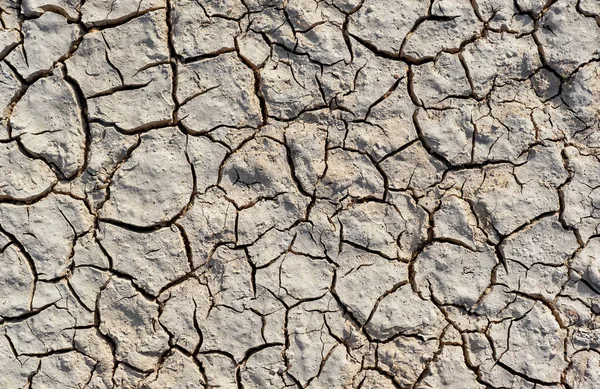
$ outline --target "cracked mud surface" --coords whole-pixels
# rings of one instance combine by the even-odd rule
[[[0,388],[135,388],[594,389],[600,387],[600,1],[593,0],[0,0],[0,278]]]

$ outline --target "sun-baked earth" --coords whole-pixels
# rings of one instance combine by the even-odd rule
[[[164,388],[277,389],[596,389],[600,387],[600,0],[0,0],[0,387],[4,389],[91,389]]]

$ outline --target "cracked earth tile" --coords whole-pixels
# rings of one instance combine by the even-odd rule
[[[161,302],[160,322],[173,338],[174,344],[178,345],[190,353],[193,353],[200,345],[202,341],[202,335],[197,329],[199,319],[203,320],[207,315],[209,311],[211,302],[211,296],[207,287],[199,282],[197,278],[193,277],[173,286],[161,294],[159,298]]]
[[[174,106],[171,94],[172,86],[172,74],[171,67],[167,65],[158,65],[147,70],[144,74],[148,74],[151,80],[146,83],[136,86],[132,89],[127,88],[121,89],[117,88],[114,92],[107,94],[102,93],[88,99],[88,116],[91,121],[97,121],[117,126],[126,132],[133,133],[155,126],[170,125]]]
[[[193,200],[193,205],[178,221],[188,235],[195,265],[197,266],[203,263],[208,259],[214,248],[222,243],[231,243],[235,241],[237,213],[235,207],[226,197],[225,193],[219,189],[214,188],[208,190],[206,194],[196,196]]]
[[[239,206],[251,205],[262,199],[274,198],[279,194],[294,190],[295,185],[292,179],[290,168],[287,162],[285,146],[267,137],[250,140],[226,159],[222,167],[222,176],[220,185],[227,193],[228,198],[230,198]]]
[[[107,189],[111,178],[121,162],[130,154],[139,143],[140,139],[138,135],[127,136],[117,131],[114,127],[91,123],[89,127],[89,135],[91,139],[88,150],[86,171],[80,177],[88,202],[95,211],[106,201],[108,194]]]
[[[13,353],[11,344],[9,340],[5,335],[0,338],[0,366],[3,370],[3,373],[0,377],[0,384],[8,388],[9,387],[20,388],[26,386],[29,380],[36,372],[39,366],[39,361],[33,358],[24,358],[20,359]]]
[[[252,31],[248,31],[240,35],[237,39],[237,43],[240,56],[250,62],[254,67],[261,67],[270,56],[271,48],[263,39],[261,35]]]
[[[398,261],[389,260],[375,254],[345,245],[336,260],[341,265],[336,271],[335,290],[339,297],[341,303],[349,309],[357,320],[363,325],[370,317],[371,313],[381,298],[398,286],[408,282],[408,269],[407,265]]]
[[[563,163],[558,146],[552,143],[545,146],[534,146],[528,153],[528,161],[516,167],[502,164],[484,170],[483,176],[475,181],[472,188],[466,189],[466,197],[472,199],[474,210],[482,224],[483,229],[489,234],[508,235],[518,228],[545,213],[558,211],[560,207],[558,194],[556,189],[567,180],[568,175]],[[503,213],[500,209],[512,209],[510,213]]]
[[[556,216],[552,216],[537,221],[505,239],[500,246],[500,250],[505,259],[515,261],[526,266],[530,266],[538,263],[550,265],[561,265],[566,263],[573,254],[579,247],[575,234],[571,231],[565,230]]]
[[[251,207],[243,209],[238,212],[237,227],[237,244],[246,245],[251,244],[257,240],[266,232],[274,228],[281,230],[288,229],[305,217],[305,212],[311,200],[306,196],[284,193],[280,195],[276,195],[274,199],[261,199]]]
[[[245,310],[238,312],[226,306],[216,306],[209,313],[207,317],[198,317],[199,327],[202,331],[203,341],[199,351],[223,351],[233,356],[234,360],[238,362],[242,360],[248,350],[263,345],[265,342],[261,334],[262,322],[261,316],[250,310]],[[221,334],[225,332],[231,335],[224,338]]]
[[[58,70],[50,77],[42,78],[29,87],[22,98],[15,105],[10,121],[13,137],[18,137],[26,150],[35,155],[40,157],[57,168],[65,178],[72,178],[84,164],[85,137],[82,118],[77,96],[71,85],[60,76]]]
[[[297,252],[316,257],[334,257],[339,253],[341,244],[339,223],[336,223],[334,219],[339,210],[337,205],[327,200],[317,200],[310,209],[309,218],[308,222],[299,223],[296,229],[292,231],[297,233],[291,248]]]
[[[572,335],[578,330],[584,328],[594,321],[591,306],[594,302],[592,300],[594,299],[588,299],[584,304],[585,297],[580,300],[572,299],[575,296],[573,286],[577,287],[577,283],[570,280],[566,285],[563,292],[565,297],[559,296],[556,300],[556,309],[561,322],[567,327],[573,327]],[[579,348],[580,344],[576,341],[572,346],[567,349],[568,355],[572,355],[574,351]],[[582,293],[578,293],[580,298],[583,296],[585,287],[578,288]],[[587,291],[591,291],[589,287]]]
[[[564,359],[563,348],[566,331],[560,327],[552,313],[549,309],[540,303],[536,303],[531,311],[521,319],[513,321],[509,331],[506,335],[507,339],[507,348],[500,358],[501,362],[515,371],[533,379],[549,384],[561,382],[561,372],[567,367],[567,363]]]
[[[6,335],[14,346],[17,355],[41,356],[56,351],[63,351],[71,349],[75,332],[74,326],[77,324],[76,320],[62,309],[53,305],[22,321],[6,325]]]
[[[511,34],[490,32],[487,36],[466,46],[462,54],[473,86],[474,95],[480,98],[485,96],[497,85],[501,85],[511,79],[525,79],[541,67],[537,46],[532,37],[528,36],[518,38]]]
[[[0,316],[5,317],[13,317],[28,311],[30,299],[33,291],[34,281],[34,275],[26,258],[21,251],[12,245],[11,245],[0,250],[3,264],[3,270],[0,276],[0,311]]]
[[[21,87],[21,84],[16,75],[5,62],[0,62],[0,92],[0,109],[4,112],[18,92]],[[2,137],[0,135],[0,140]]]
[[[259,129],[248,127],[239,127],[241,128],[222,126],[214,129],[209,135],[212,140],[221,144],[231,150],[235,150],[241,147],[246,142],[256,135]]]
[[[399,336],[415,337],[427,340],[437,338],[446,324],[442,314],[438,309],[431,301],[421,299],[411,288],[410,284],[404,284],[396,290],[383,296],[373,313],[365,327],[367,331],[373,338],[384,342]]]
[[[459,327],[464,330],[470,331],[474,329],[488,335],[506,332],[511,325],[511,320],[521,318],[531,310],[536,301],[531,298],[540,296],[529,297],[525,294],[521,295],[517,291],[498,281],[498,284],[492,284],[484,293],[481,299],[472,309],[475,314],[474,316],[466,317],[465,313],[454,307],[448,307],[452,312],[446,311],[454,322],[460,322]],[[495,349],[495,356],[501,355],[507,349],[505,338],[497,339],[489,339]],[[501,275],[504,267],[499,264],[495,273]],[[511,267],[510,276],[517,275],[517,272],[513,272]],[[467,318],[470,322],[462,322]],[[491,319],[494,323],[489,323]]]
[[[565,266],[550,266],[542,264],[536,264],[526,267],[514,262],[508,262],[506,274],[504,268],[499,268],[496,275],[498,282],[509,286],[512,290],[519,291],[534,296],[541,296],[550,300],[554,299],[562,290],[569,278],[568,273],[568,268]]]
[[[202,269],[202,275],[206,280],[207,286],[210,291],[212,298],[214,304],[218,306],[226,306],[232,310],[243,311],[248,300],[253,297],[253,271],[248,261],[244,250],[233,250],[221,245],[215,250],[214,254]]]
[[[21,35],[17,29],[2,29],[0,32],[0,58],[4,59],[21,41]],[[5,64],[2,65],[6,66]]]
[[[577,118],[585,123],[587,128],[597,126],[599,121],[598,116],[600,112],[600,82],[597,81],[600,74],[600,62],[591,62],[581,66],[570,79],[566,81],[563,87],[562,97],[566,105],[576,114]]]
[[[305,110],[312,109],[324,104],[320,91],[317,77],[321,70],[319,66],[311,62],[307,57],[293,54],[277,47],[273,49],[273,54],[264,67],[260,70],[261,78],[260,89],[263,96],[270,116],[279,119],[293,119]]]
[[[144,380],[141,384],[142,387],[150,389],[170,388],[177,389],[196,388],[205,387],[205,383],[198,365],[193,361],[193,357],[188,357],[176,349],[165,358],[157,372]]]
[[[308,193],[313,193],[320,177],[322,177],[327,166],[326,157],[326,151],[328,132],[327,127],[313,122],[306,122],[305,121],[292,123],[285,131],[285,141],[291,155],[292,162],[294,167],[294,174],[299,181],[304,191]]]
[[[108,259],[102,250],[96,238],[93,234],[89,233],[77,239],[73,249],[73,261],[76,266],[83,266],[87,265],[94,266],[100,269],[109,269],[110,264]]]
[[[591,238],[586,244],[581,251],[578,252],[574,257],[571,267],[574,273],[572,276],[576,280],[581,280],[585,282],[587,286],[595,291],[600,290],[600,271],[599,267],[600,263],[600,257],[598,253],[600,249],[600,239],[596,238]]]
[[[186,274],[189,269],[183,241],[178,231],[175,227],[160,229],[156,231],[145,233],[139,233],[109,224],[101,223],[98,230],[100,234],[99,241],[112,260],[112,268],[121,273],[131,276],[134,282],[148,293],[156,296],[162,288]]]
[[[345,146],[357,150],[365,150],[375,160],[380,160],[404,147],[417,137],[412,118],[415,108],[409,97],[406,78],[399,80],[395,90],[382,96],[383,100],[374,102],[369,108],[367,115],[367,121],[352,121],[347,124],[347,134],[344,139]]]
[[[149,12],[126,23],[107,29],[92,32],[85,35],[76,52],[66,62],[69,73],[78,83],[86,96],[90,97],[115,94],[118,98],[120,90],[127,89],[134,90],[153,83],[165,70],[158,65],[169,61],[169,51],[167,45],[167,27],[164,11]],[[165,85],[162,94],[166,100],[171,88]]]
[[[420,142],[415,142],[405,148],[402,148],[399,152],[394,154],[379,164],[382,169],[389,178],[389,183],[390,189],[399,190],[413,189],[418,193],[441,181],[443,173],[446,168],[445,164],[440,160],[427,152]]]
[[[597,381],[600,380],[600,358],[597,353],[588,351],[586,352],[581,352],[574,356],[569,367],[568,367],[565,379],[569,386],[575,389],[592,389]]]
[[[93,368],[92,375],[87,385],[88,387],[96,389],[104,389],[109,388],[114,385],[113,380],[114,361],[111,347],[105,338],[102,338],[97,328],[90,328],[86,329],[78,329],[75,335],[74,342],[75,350],[89,358],[93,359],[95,363]]]
[[[381,121],[385,119],[391,120],[398,115],[400,120],[404,118],[404,114],[410,105],[405,93],[407,65],[400,61],[389,61],[372,53],[355,40],[350,39],[354,59],[348,64],[341,62],[333,66],[325,67],[319,77],[321,86],[326,102],[342,108],[351,114],[352,119],[362,119],[367,117],[372,109],[382,111],[373,115]],[[397,91],[393,99],[386,101],[390,91]],[[401,100],[399,106],[394,105],[396,99]],[[376,105],[382,102],[381,107]]]
[[[112,68],[118,69],[124,85],[140,84],[152,81],[156,76],[151,72],[147,71],[159,64],[168,62],[169,58],[168,39],[168,29],[165,12],[161,10],[149,12],[126,23],[101,31],[102,38],[106,44],[105,59],[110,62]]]
[[[36,287],[31,305],[33,311],[43,309],[51,305],[63,311],[63,316],[68,316],[68,319],[74,320],[74,327],[80,327],[91,326],[94,322],[93,311],[89,309],[81,303],[77,295],[75,294],[67,280],[63,279],[58,282],[54,281],[37,281]]]
[[[90,0],[84,2],[81,7],[81,20],[87,27],[96,26],[113,25],[151,10],[161,8],[165,8],[166,4],[161,0],[143,0],[139,1],[129,0],[122,1],[102,0]]]
[[[127,160],[121,165],[112,178],[109,190],[110,196],[100,211],[100,217],[140,227],[156,225],[167,222],[175,217],[187,206],[193,190],[192,185],[192,172],[185,153],[187,137],[174,128],[162,128],[145,133],[140,136],[141,140],[140,144]]]
[[[600,146],[600,137],[595,129],[594,124],[595,118],[592,119],[591,126],[586,123],[587,118],[580,108],[577,113],[570,109],[563,101],[567,97],[559,98],[554,98],[552,106],[547,108],[548,117],[541,129],[546,138],[558,140],[565,140],[576,147],[580,147],[585,150],[588,147],[596,148]],[[584,118],[579,118],[580,114]]]
[[[114,68],[107,59],[108,48],[104,39],[104,34],[100,31],[95,31],[85,35],[74,54],[65,61],[69,76],[76,80],[83,93],[86,97],[115,88],[121,85],[119,70]]]
[[[552,4],[544,14],[539,23],[539,28],[534,32],[534,36],[538,39],[542,47],[542,52],[546,62],[549,66],[563,77],[569,77],[578,67],[591,60],[599,58],[600,52],[595,44],[600,38],[600,28],[594,20],[577,12],[575,3],[564,0],[560,0]]]
[[[254,11],[241,21],[240,25],[245,29],[261,35],[263,40],[267,42],[271,45],[274,43],[290,50],[293,50],[297,43],[295,32],[289,21],[289,13],[287,17],[281,6],[281,2],[277,0],[272,1],[270,0],[265,1],[257,0],[263,4],[249,5],[251,11]]]
[[[380,344],[377,349],[377,356],[378,366],[384,371],[394,375],[394,378],[402,385],[410,386],[414,384],[423,373],[431,362],[439,348],[439,343],[438,339],[423,340],[416,337],[406,337],[400,336],[390,342]]]
[[[460,347],[454,346],[445,346],[430,365],[429,370],[422,380],[416,387],[420,389],[441,387],[452,389],[482,389],[486,387],[477,381],[475,373],[468,368],[464,359],[463,351]]]
[[[231,358],[220,353],[205,353],[203,354],[198,354],[196,358],[204,367],[207,380],[207,387],[216,387],[226,389],[237,389],[236,378],[236,365]]]
[[[326,325],[325,319],[318,309],[325,304],[325,309],[328,307],[323,297],[318,302],[314,303],[315,307],[311,309],[311,303],[305,303],[291,309],[288,314],[287,328],[290,346],[285,352],[288,363],[287,373],[294,377],[301,385],[305,385],[316,377],[325,358],[338,343],[328,332]]]
[[[219,169],[227,153],[226,147],[205,137],[188,136],[186,151],[191,164],[194,166],[194,173],[196,180],[196,191],[200,194],[204,194],[211,187],[215,186],[218,181]]]
[[[181,105],[178,114],[184,126],[192,133],[205,133],[222,126],[233,127],[257,127],[262,121],[260,104],[254,90],[254,82],[252,70],[242,63],[236,53],[229,53],[184,65],[178,67],[178,84],[177,95]]]
[[[327,388],[346,388],[351,387],[354,378],[361,370],[361,362],[349,356],[343,345],[339,344],[332,348],[320,370],[318,375],[310,384],[309,386]]]
[[[566,184],[562,190],[562,195],[564,199],[564,211],[562,215],[567,226],[576,228],[581,237],[584,242],[600,231],[600,215],[597,208],[600,203],[600,183],[597,172],[600,172],[600,162],[595,156],[582,154],[579,150],[574,147],[567,147],[564,152],[568,162],[568,166],[572,172],[572,177]]]
[[[22,13],[28,17],[39,17],[46,11],[58,13],[68,18],[68,20],[72,22],[77,20],[79,17],[80,0],[24,0],[21,5]]]
[[[351,59],[351,54],[348,49],[347,45],[342,32],[341,26],[333,23],[325,22],[326,23],[316,25],[308,31],[297,34],[298,41],[297,50],[300,53],[306,53],[310,59],[324,65],[331,65],[341,61],[349,62]]]
[[[360,247],[389,259],[396,259],[407,261],[411,258],[416,249],[426,238],[426,212],[416,204],[412,198],[403,194],[393,195],[390,204],[378,202],[367,202],[353,204],[339,214],[339,220],[343,229],[341,235],[342,241]]]
[[[352,14],[348,28],[349,32],[360,40],[369,44],[381,51],[393,55],[399,53],[402,44],[405,38],[418,20],[426,15],[429,5],[426,1],[418,1],[407,4],[395,0],[381,1],[368,0],[360,3],[360,7],[356,13]]]
[[[455,244],[440,242],[434,242],[423,250],[417,258],[415,263],[416,281],[419,286],[420,292],[427,296],[431,295],[444,304],[452,304],[469,308],[475,304],[491,282],[492,269],[498,263],[492,246],[483,245],[475,250],[471,250]]]
[[[233,50],[234,46],[234,38],[240,34],[240,28],[237,22],[232,19],[235,14],[234,10],[228,10],[222,15],[216,15],[213,17],[208,13],[207,5],[214,3],[211,1],[203,1],[178,0],[173,2],[172,9],[171,22],[173,26],[173,43],[176,52],[184,58],[191,58],[203,55]]]
[[[150,373],[142,372],[126,364],[121,363],[115,368],[114,373],[112,377],[111,384],[114,386],[126,388],[134,388],[139,385],[141,381],[149,375]]]
[[[32,387],[49,388],[59,385],[66,387],[80,387],[87,384],[91,377],[95,364],[91,358],[74,351],[69,353],[51,355],[40,360],[40,370],[33,376],[31,383]],[[70,372],[65,375],[65,371]]]
[[[74,241],[92,228],[92,217],[82,202],[63,195],[52,194],[31,205],[24,205],[0,204],[0,219],[2,227],[11,234],[20,242],[31,257],[39,279],[51,279],[63,275],[70,265],[72,260]]]
[[[433,229],[434,238],[458,244],[472,250],[476,250],[478,242],[483,240],[478,228],[478,222],[468,203],[459,197],[455,196],[450,196],[442,200],[439,208],[435,213],[433,217],[434,231]]]
[[[389,377],[379,373],[375,371],[367,371],[358,376],[362,378],[357,379],[359,382],[357,388],[362,388],[385,389],[391,389],[395,388],[393,380]]]
[[[265,268],[258,269],[256,273],[256,284],[264,287],[283,300],[288,302],[291,306],[297,301],[316,299],[327,293],[332,282],[333,276],[332,266],[324,259],[318,259],[292,253],[288,253],[283,255],[276,261]],[[299,284],[298,279],[305,280]]]
[[[40,74],[49,72],[53,64],[68,53],[74,46],[79,39],[82,33],[80,26],[74,23],[68,24],[67,19],[58,13],[50,12],[45,12],[38,18],[27,20],[23,23],[22,29],[23,37],[23,44],[19,46],[6,57],[6,60],[15,67],[19,74],[27,80],[31,80]]]
[[[508,31],[520,35],[531,33],[535,29],[534,20],[539,18],[541,13],[548,4],[542,0],[519,0],[515,1],[507,0],[481,0],[477,2],[476,9],[480,16],[488,25],[493,31]]]
[[[310,29],[316,25],[328,22],[332,22],[340,25],[344,23],[345,15],[331,1],[323,2],[316,0],[291,0],[286,3],[285,10],[291,23],[296,31],[305,31]]]
[[[439,106],[444,100],[452,97],[468,97],[471,93],[471,88],[464,68],[458,56],[446,53],[441,53],[434,62],[430,62],[414,67],[414,74],[412,82],[414,93],[421,103],[427,108]]]
[[[163,353],[169,349],[168,341],[169,337],[163,328],[156,325],[158,318],[158,305],[148,300],[133,288],[129,281],[113,277],[100,294],[97,307],[100,318],[99,330],[115,343],[115,355],[117,360],[125,362],[141,370],[150,370],[154,368]]]
[[[0,198],[23,201],[33,199],[48,192],[57,181],[57,178],[47,164],[40,160],[31,159],[25,156],[19,149],[16,143],[10,143],[8,144],[0,144],[0,170],[4,179],[0,187]]]
[[[421,130],[425,145],[436,154],[442,157],[452,165],[461,165],[470,163],[472,158],[472,139],[474,135],[474,127],[471,114],[468,109],[451,109],[441,110],[443,111],[418,109],[415,115],[415,121]]]
[[[316,190],[316,195],[320,197],[324,197],[339,201],[347,197],[356,198],[383,198],[383,178],[370,159],[365,155],[352,151],[336,148],[327,152],[326,169],[324,175],[317,185]]]
[[[81,302],[89,311],[93,311],[95,307],[97,296],[109,279],[109,275],[107,272],[90,267],[75,267],[69,280],[69,284]]]
[[[203,0],[199,2],[210,17],[216,17],[221,16],[230,18],[234,19],[238,19],[245,15],[249,9],[249,4],[242,0],[224,0],[220,1],[210,0]]]
[[[479,35],[483,25],[477,17],[470,2],[466,0],[451,1],[447,0],[436,0],[431,3],[429,14],[426,18],[418,21],[406,38],[402,48],[402,54],[413,61],[418,61],[437,57],[440,52],[456,52],[466,42],[471,40]]]
[[[13,29],[17,30],[20,29],[21,23],[21,19],[19,15],[19,6],[11,0],[1,0],[0,4],[3,10],[1,18],[3,29]]]
[[[294,232],[282,231],[275,228],[272,228],[266,232],[247,249],[250,261],[257,267],[261,267],[268,264],[287,252],[292,244],[298,241],[298,236],[302,234],[302,232],[292,231]],[[299,249],[295,250],[301,254],[312,254]]]
[[[518,86],[514,85],[498,87],[491,91],[489,107],[480,106],[473,121],[476,129],[473,150],[473,162],[478,163],[489,161],[510,161],[516,164],[539,139],[539,128],[535,120],[533,109],[520,101],[526,100],[530,104],[536,100],[533,92],[527,83],[519,83]],[[513,101],[508,100],[506,95],[509,90]]]
[[[286,387],[285,382],[280,375],[286,368],[281,356],[283,350],[279,347],[270,347],[251,355],[240,370],[241,372],[241,382],[245,388],[250,388],[257,389],[269,387]]]

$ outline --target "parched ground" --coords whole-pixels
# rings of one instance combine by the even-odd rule
[[[600,0],[0,0],[0,297],[0,389],[217,388],[424,389],[599,389],[600,381]]]

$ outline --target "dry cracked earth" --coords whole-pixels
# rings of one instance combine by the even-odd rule
[[[0,388],[116,388],[591,389],[600,389],[600,0],[0,0],[0,105],[3,111],[0,133]]]

